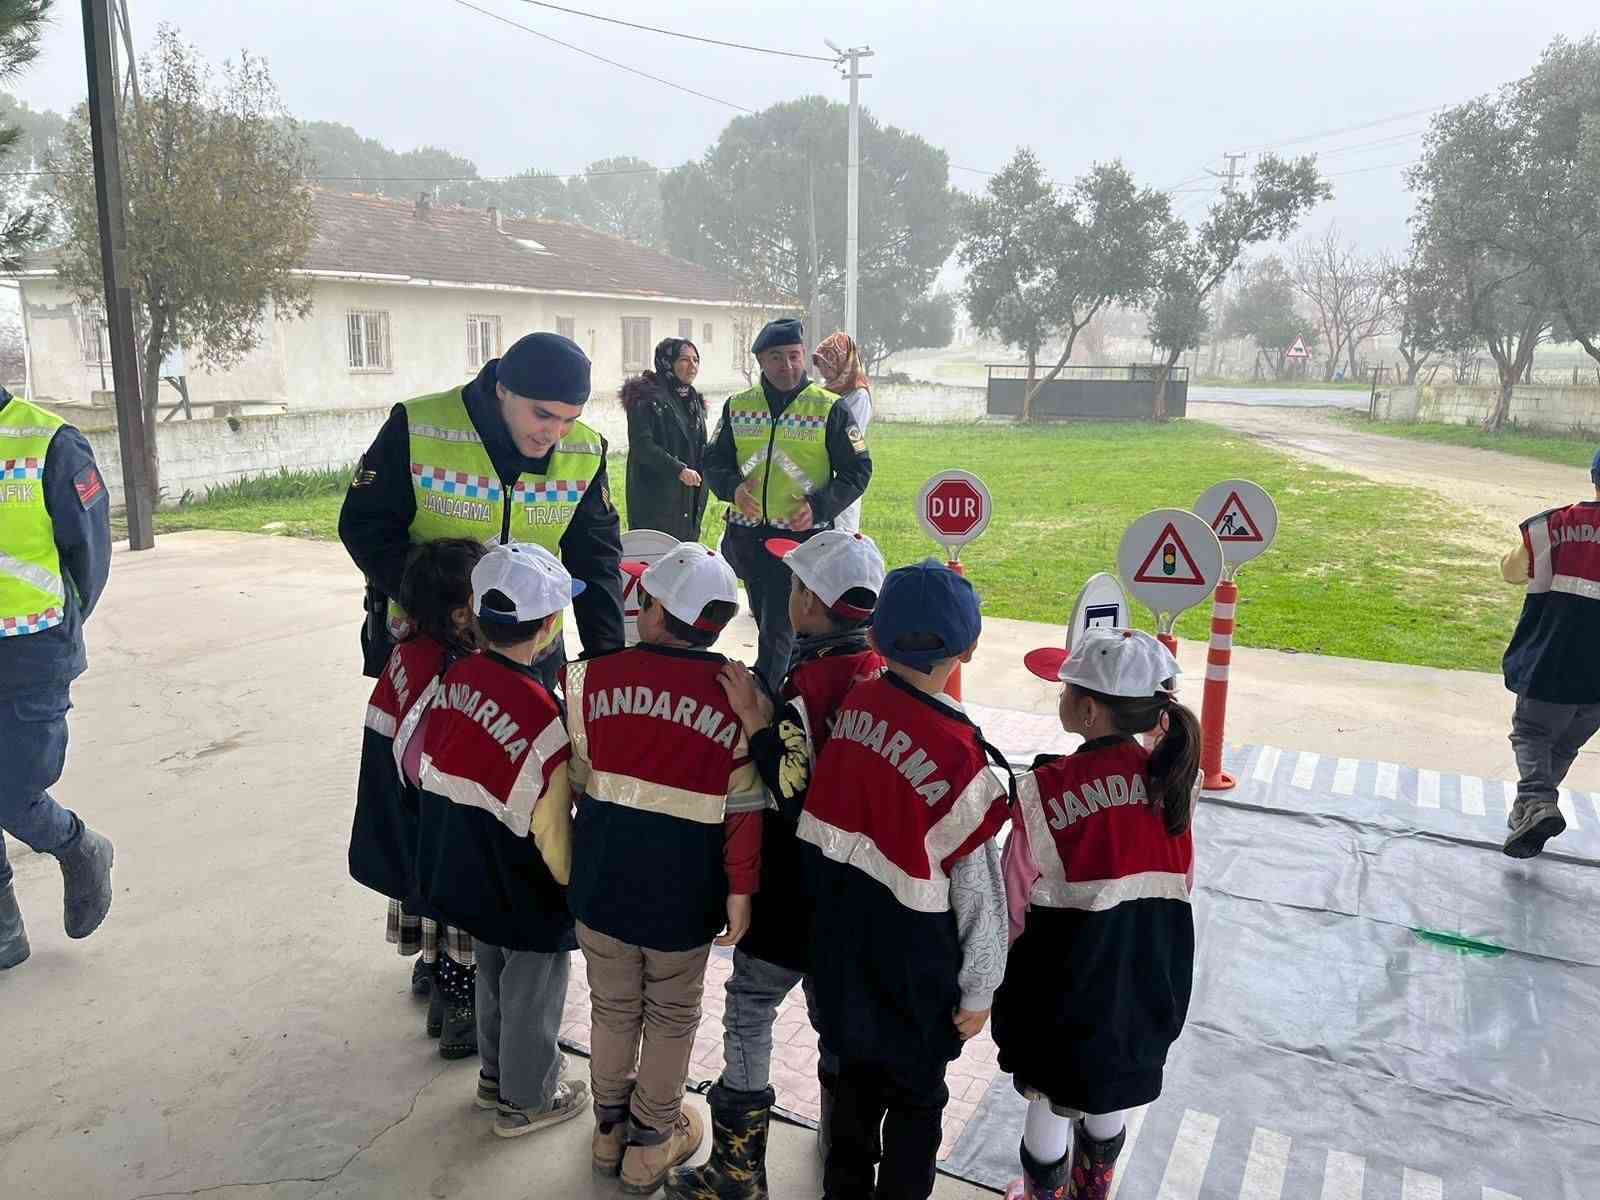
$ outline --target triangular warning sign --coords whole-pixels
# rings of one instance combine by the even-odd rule
[[[1261,542],[1265,539],[1236,491],[1232,491],[1222,506],[1212,527],[1221,542]]]
[[[1310,354],[1305,345],[1302,337],[1297,336],[1293,344],[1286,353],[1286,358],[1293,360],[1302,360],[1310,358]]]
[[[1133,578],[1135,582],[1156,584],[1205,585],[1205,581],[1193,558],[1172,522],[1168,522]]]

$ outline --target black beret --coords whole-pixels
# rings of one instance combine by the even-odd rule
[[[759,333],[751,348],[752,354],[759,354],[773,348],[804,343],[804,329],[800,320],[792,318],[784,318],[768,322]]]
[[[590,396],[591,363],[579,346],[568,338],[550,332],[536,332],[525,335],[513,344],[498,361],[495,379],[510,391],[525,398],[575,405],[583,405]]]

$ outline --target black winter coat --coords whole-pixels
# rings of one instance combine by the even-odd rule
[[[710,492],[706,483],[695,489],[682,484],[678,474],[686,467],[702,473],[708,439],[705,404],[698,390],[681,399],[650,371],[625,382],[621,393],[628,415],[629,443],[626,474],[626,506],[629,529],[656,529],[686,541],[698,540]]]

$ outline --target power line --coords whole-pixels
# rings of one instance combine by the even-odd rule
[[[694,89],[613,60],[515,21],[465,0],[452,0],[457,4],[511,27],[605,64],[663,85],[730,108],[743,113],[754,113],[752,109]]]
[[[1247,152],[1257,153],[1344,134],[1374,128],[1401,120],[1434,113],[1450,106],[1447,104],[1441,104],[1429,108],[1405,112],[1366,122],[1252,147]]]
[[[537,172],[503,176],[387,176],[383,175],[305,176],[303,181],[312,183],[349,182],[395,183],[509,183],[659,174],[672,168],[652,168],[602,171],[583,171],[567,173]],[[57,177],[76,176],[79,172],[42,169],[37,170],[0,172],[0,178]]]
[[[520,0],[531,6],[634,29],[701,43],[771,55],[825,63],[832,65],[839,60],[833,58],[741,43],[687,33],[676,30],[640,24],[605,15],[572,8],[540,0]]]

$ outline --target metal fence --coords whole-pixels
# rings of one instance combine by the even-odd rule
[[[1042,385],[1031,408],[1034,417],[1044,419],[1152,419],[1160,367],[1153,363],[1112,366],[1067,366],[1054,379]],[[1021,416],[1028,381],[1027,365],[992,364],[987,367],[987,412],[995,416]],[[1170,417],[1183,417],[1186,412],[1189,370],[1180,366],[1172,368],[1166,387],[1166,411]],[[1038,367],[1034,378],[1041,379],[1049,373],[1049,367]]]

